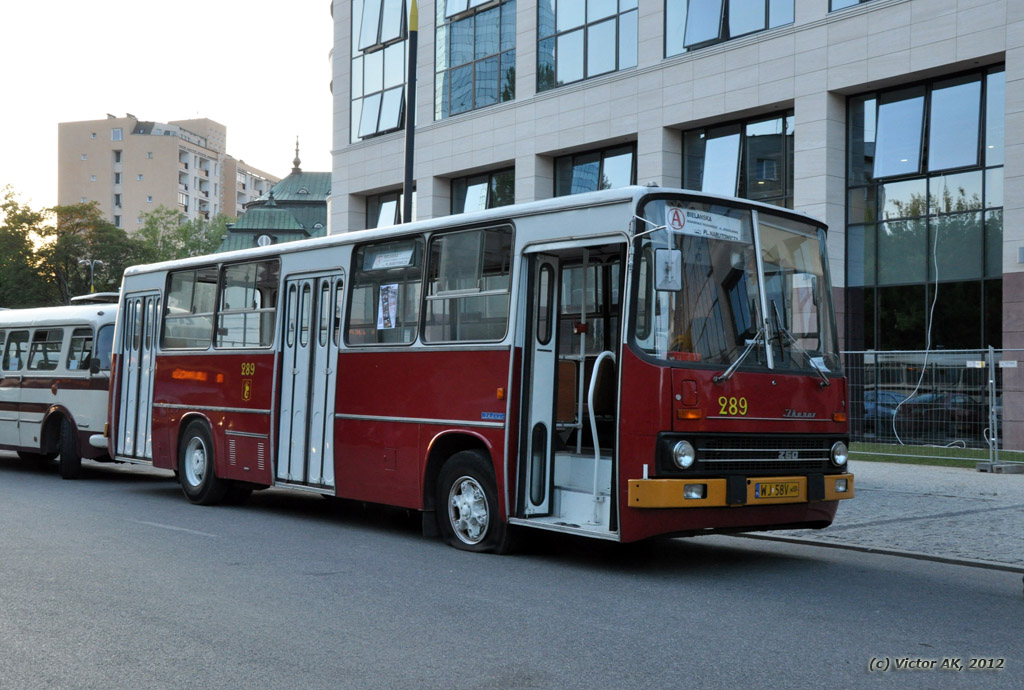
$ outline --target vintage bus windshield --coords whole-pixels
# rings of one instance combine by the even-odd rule
[[[841,370],[830,291],[824,230],[817,226],[762,211],[756,213],[757,237],[754,233],[754,211],[701,201],[678,199],[655,199],[641,207],[648,229],[661,228],[641,237],[635,253],[639,278],[635,307],[634,341],[639,349],[659,359],[710,364],[727,367],[741,359],[741,366],[840,374]]]

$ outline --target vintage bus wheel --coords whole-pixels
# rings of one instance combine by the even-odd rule
[[[449,545],[466,551],[505,553],[511,549],[511,536],[508,527],[499,514],[496,487],[489,461],[481,453],[474,451],[463,451],[452,456],[445,464],[439,476],[436,507],[440,531]]]
[[[216,477],[212,438],[204,422],[194,420],[186,429],[179,447],[179,458],[178,477],[184,493],[191,502],[202,505],[215,505],[223,499],[228,487],[226,482]]]
[[[81,457],[78,453],[72,423],[66,418],[61,421],[59,436],[59,459],[58,468],[60,476],[64,479],[78,479],[81,474]]]

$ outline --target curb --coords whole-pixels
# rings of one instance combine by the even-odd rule
[[[975,559],[957,558],[933,555],[920,552],[862,546],[852,544],[834,543],[798,537],[787,537],[759,534],[735,534],[729,536],[758,540],[772,541],[853,551],[864,553],[894,556],[927,561],[1020,574],[1024,575],[1024,566],[1018,566]]]

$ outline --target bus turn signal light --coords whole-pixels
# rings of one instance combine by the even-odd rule
[[[677,409],[676,412],[677,419],[684,420],[700,420],[703,416],[703,411],[699,408],[688,408],[686,409]]]
[[[846,413],[842,412],[837,412],[833,414],[833,421],[836,422],[844,423],[847,421],[847,417]]]
[[[505,396],[505,389],[503,388],[498,388],[497,391],[496,396],[498,400],[504,400]]]

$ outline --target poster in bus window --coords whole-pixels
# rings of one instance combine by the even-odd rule
[[[378,310],[377,329],[392,329],[396,327],[397,302],[398,284],[380,285],[380,297]]]

